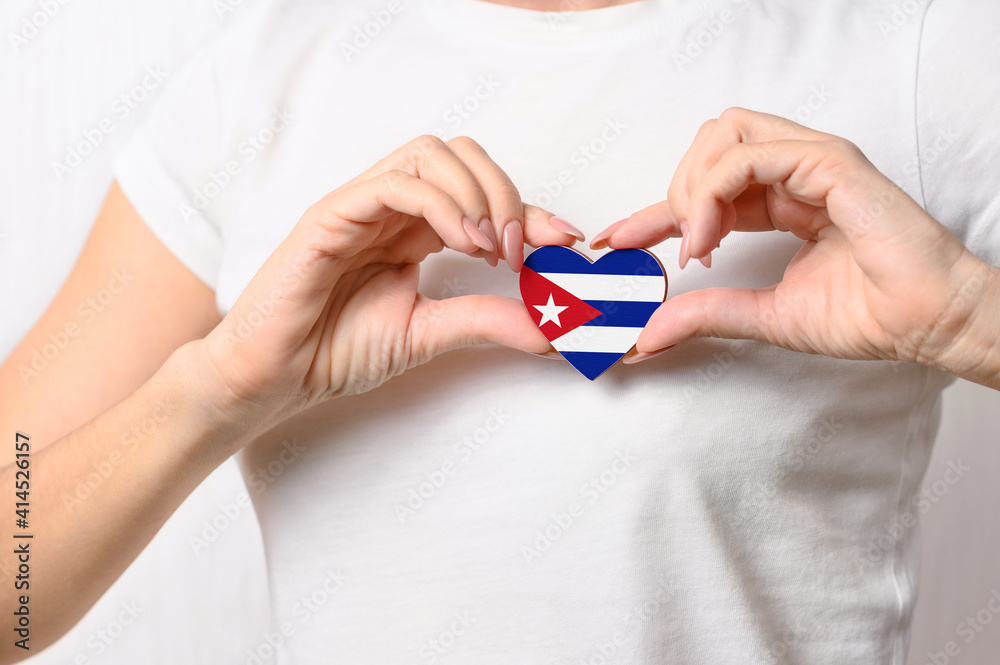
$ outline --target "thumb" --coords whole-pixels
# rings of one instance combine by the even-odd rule
[[[521,301],[508,297],[489,295],[470,295],[438,300],[434,300],[420,296],[415,306],[413,316],[414,348],[419,350],[419,355],[425,359],[450,351],[486,343],[494,343],[535,354],[554,352],[548,341],[535,324]]]
[[[727,339],[746,339],[781,344],[783,337],[776,322],[774,287],[765,289],[712,288],[692,291],[672,297],[662,304],[651,317],[637,340],[636,351],[642,354],[651,354],[677,343],[693,337],[713,337]]]

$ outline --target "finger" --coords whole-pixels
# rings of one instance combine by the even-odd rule
[[[425,135],[411,141],[375,165],[364,174],[370,176],[361,180],[370,179],[392,170],[399,170],[431,183],[452,196],[464,212],[467,222],[463,220],[463,230],[476,245],[487,252],[495,251],[495,246],[492,234],[484,233],[478,222],[489,215],[489,204],[483,186],[463,159],[452,150],[451,146],[435,136]],[[351,182],[360,182],[357,178]]]
[[[494,343],[532,353],[541,354],[554,351],[548,341],[535,324],[519,300],[501,296],[470,295],[440,300],[432,300],[419,295],[414,311],[411,326],[414,348],[421,362],[448,351],[486,343]]]
[[[610,226],[596,235],[590,246],[593,250],[608,247],[615,249],[642,247],[651,247],[669,238],[682,237],[681,227],[670,210],[670,201],[666,200],[649,206]],[[775,230],[766,210],[766,187],[750,185],[745,193],[735,200],[733,206],[724,209],[723,214],[721,238],[733,231],[754,232]]]
[[[612,233],[610,227],[596,236],[590,247],[597,249],[602,247],[600,240],[614,238],[605,244],[610,247],[648,247],[671,237],[681,237],[681,222],[689,218],[690,193],[694,185],[719,158],[719,154],[727,148],[740,143],[759,141],[768,136],[792,136],[816,139],[829,138],[829,135],[814,131],[780,117],[739,108],[730,108],[717,119],[709,120],[702,124],[690,146],[678,164],[669,186],[667,200],[648,207],[631,216],[626,224],[620,224]],[[733,208],[725,212],[724,237],[730,230],[751,231],[772,230],[764,208],[757,204],[763,202],[765,193],[762,187],[751,196],[749,201],[736,201]]]
[[[533,247],[552,245],[570,246],[583,237],[583,233],[567,221],[555,216],[550,212],[530,204],[524,204],[524,242]]]
[[[523,263],[523,205],[519,191],[504,171],[500,168],[477,142],[466,136],[459,136],[448,141],[447,145],[464,163],[476,179],[484,193],[487,204],[487,214],[475,220],[480,230],[490,238],[495,248],[494,257],[505,259],[512,270],[518,271]]]
[[[686,171],[686,189],[689,194],[694,187],[730,148],[741,143],[757,143],[781,140],[810,140],[819,141],[830,139],[829,135],[811,129],[782,117],[737,107],[732,107],[723,112],[698,147],[697,153]]]
[[[714,288],[692,291],[668,299],[650,318],[636,343],[636,350],[641,354],[651,354],[682,341],[696,337],[713,337],[727,339],[750,339],[782,345],[788,344],[775,324],[776,320],[774,309],[774,287],[760,290],[727,288]]]
[[[535,206],[524,203],[515,185],[503,170],[478,143],[469,137],[461,136],[448,141],[447,145],[465,163],[481,185],[488,203],[490,217],[479,220],[479,226],[496,244],[498,258],[504,258],[513,271],[518,272],[523,265],[524,247],[525,242],[535,247],[543,245],[568,245],[584,237],[582,232],[571,224]]]
[[[687,219],[688,199],[688,175],[693,165],[702,151],[702,147],[713,133],[718,122],[718,119],[711,119],[702,124],[691,144],[685,152],[675,170],[668,187],[667,198],[672,204],[669,211],[676,223]]]
[[[431,226],[422,219],[415,219],[383,242],[379,244],[378,253],[371,258],[371,263],[386,264],[401,264],[412,263],[417,264],[424,260],[428,255],[443,250],[444,244],[440,237]],[[484,250],[478,249],[468,256],[485,258]]]
[[[430,182],[401,171],[387,171],[379,176],[356,184],[347,189],[325,197],[311,210],[309,218],[317,222],[326,234],[316,241],[337,257],[352,256],[372,243],[382,228],[374,222],[381,221],[395,211],[426,220],[446,246],[466,254],[473,254],[481,248],[470,237],[463,225],[466,214],[453,197]]]
[[[621,227],[627,222],[629,221],[629,218],[624,218],[611,224],[596,234],[590,244],[590,248],[596,250],[608,247],[608,239]]]
[[[668,194],[673,214],[679,223],[686,222],[692,215],[692,192],[722,156],[735,145],[782,140],[809,140],[820,141],[830,139],[830,135],[815,131],[779,116],[733,107],[723,112],[718,119],[703,124],[695,140],[676,170]],[[725,205],[716,239],[709,252],[716,247],[724,236],[735,227],[741,230],[768,230],[766,207],[755,205],[764,201],[765,192],[757,192],[756,200],[744,200]],[[680,260],[683,267],[689,257],[711,257],[702,252],[701,242],[692,239],[682,247]],[[700,253],[693,253],[696,246]]]
[[[417,264],[424,260],[428,254],[439,252],[444,246],[442,240],[424,220],[420,220],[418,224],[415,223],[394,236],[391,241],[378,248],[378,254],[371,259],[374,263],[385,264],[401,264],[410,263]],[[473,258],[481,258],[489,262],[491,254],[484,250],[479,249],[467,255]]]
[[[495,237],[481,226],[481,220],[488,218],[489,212],[489,202],[484,185],[461,155],[456,154],[448,143],[432,140],[417,143],[418,148],[408,153],[403,157],[401,166],[403,170],[431,183],[452,196],[464,212],[463,229],[475,245],[487,252],[496,252]]]
[[[717,246],[723,235],[723,217],[727,205],[731,204],[753,184],[767,185],[786,184],[784,189],[798,201],[817,208],[824,207],[830,192],[837,183],[835,176],[840,170],[829,168],[818,168],[822,162],[841,159],[834,142],[795,141],[776,141],[732,146],[702,178],[691,193],[688,224],[690,233],[689,252],[692,257],[704,256]],[[788,229],[806,240],[815,238],[820,229],[830,223],[829,217],[822,215],[800,216],[803,226]],[[754,223],[763,223],[758,217]]]
[[[597,234],[589,246],[593,249],[608,247],[613,249],[641,247],[650,247],[670,237],[681,237],[680,228],[671,211],[669,201],[662,201],[634,213],[628,218],[619,221]]]

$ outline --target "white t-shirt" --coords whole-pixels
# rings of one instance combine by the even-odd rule
[[[903,663],[916,590],[921,483],[936,429],[944,374],[911,364],[842,361],[784,351],[761,343],[707,340],[688,341],[667,354],[634,367],[618,365],[592,383],[568,365],[493,345],[447,354],[362,396],[336,400],[286,421],[240,454],[266,547],[275,628],[288,636],[269,662],[292,663],[810,663]],[[472,0],[393,0],[356,3],[268,0],[238,10],[230,30],[175,77],[154,112],[117,160],[116,176],[133,205],[166,246],[215,291],[223,314],[308,206],[418,134],[471,135],[507,171],[524,197],[579,225],[587,234],[664,197],[672,172],[702,122],[733,104],[785,116],[857,142],[873,162],[988,260],[1000,259],[998,168],[1000,161],[997,2],[831,0],[823,3],[672,0],[549,15]],[[714,285],[763,287],[777,282],[801,242],[789,234],[734,234],[716,251],[714,268],[677,269],[677,240],[653,248],[668,270],[670,295]],[[469,293],[518,294],[517,277],[507,269],[445,251],[426,260],[420,290],[435,299]]]

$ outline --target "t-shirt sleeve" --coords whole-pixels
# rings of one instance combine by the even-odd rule
[[[195,275],[214,290],[225,245],[225,228],[209,204],[228,184],[225,171],[231,148],[224,140],[223,121],[232,103],[234,78],[238,78],[240,56],[252,47],[269,2],[261,1],[243,9],[243,15],[228,18],[232,23],[173,74],[144,121],[129,138],[113,161],[113,176],[136,211],[161,242]]]
[[[995,0],[933,0],[925,16],[918,60],[916,114],[917,118],[918,166],[927,211],[957,234],[971,251],[990,264],[1000,267],[1000,3]]]

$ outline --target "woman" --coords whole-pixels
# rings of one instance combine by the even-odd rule
[[[995,262],[998,243],[991,241],[995,152],[983,130],[960,132],[934,164],[921,157],[948,120],[990,108],[991,89],[972,100],[948,94],[948,74],[980,51],[954,54],[955,20],[954,9],[922,6],[898,20],[887,9],[828,2],[822,11],[731,3],[525,4],[425,0],[357,9],[305,2],[267,3],[248,10],[226,34],[184,70],[119,159],[114,186],[79,263],[52,307],[0,370],[6,423],[32,435],[34,472],[61,491],[33,495],[37,576],[31,596],[36,644],[52,642],[108,587],[193,486],[237,450],[247,475],[274,460],[289,460],[280,477],[253,495],[267,549],[279,662],[453,660],[708,662],[902,662],[914,594],[915,530],[905,527],[886,548],[870,552],[871,537],[906,514],[927,463],[945,371],[996,387],[997,273],[962,244]],[[747,341],[687,340],[663,358],[613,370],[591,385],[569,367],[517,352],[552,353],[515,296],[524,245],[571,244],[587,233],[594,247],[654,246],[669,271],[670,298],[646,328],[633,362],[694,336]],[[134,279],[59,364],[21,387],[27,356],[115,271]],[[80,477],[110,465],[109,477],[87,500],[65,500]],[[914,194],[947,226],[920,210]]]

